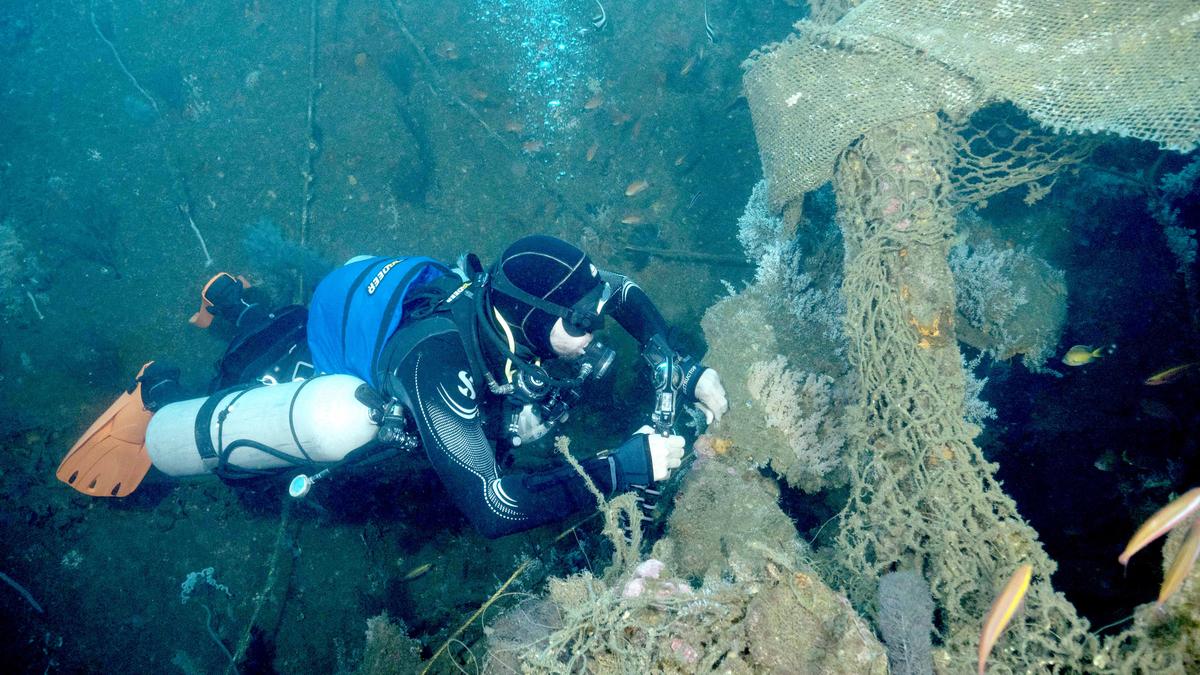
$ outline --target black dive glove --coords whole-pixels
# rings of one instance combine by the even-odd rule
[[[617,483],[614,487],[614,494],[623,492],[636,485],[645,486],[653,483],[653,475],[652,460],[646,434],[639,433],[635,435],[613,451],[610,455],[618,466]]]
[[[683,395],[691,402],[695,402],[696,398],[695,393],[697,383],[705,369],[700,360],[689,356],[682,356],[679,360],[679,366],[682,373],[682,382],[680,390]]]
[[[612,454],[619,466],[617,493],[631,486],[647,486],[668,479],[673,471],[681,466],[684,453],[685,441],[681,436],[675,435],[664,436],[655,432],[653,428],[647,425],[638,430],[631,439],[618,448]]]
[[[170,403],[184,399],[179,383],[180,369],[155,361],[146,365],[128,390],[131,393],[137,384],[141,383],[141,395],[143,407],[147,410],[153,412]]]
[[[251,291],[251,287],[243,278],[234,276],[226,272],[222,272],[212,277],[201,292],[202,302],[201,309],[192,317],[191,322],[203,328],[207,327],[211,319],[202,318],[206,313],[214,317],[220,317],[228,321],[238,329],[259,324],[263,318],[269,316],[267,310],[257,302],[250,302],[246,298],[247,291]]]

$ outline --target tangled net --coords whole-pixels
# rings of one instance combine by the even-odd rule
[[[1070,605],[1047,582],[1056,567],[994,478],[996,466],[987,462],[971,439],[979,432],[963,420],[963,379],[954,329],[953,279],[946,260],[954,223],[948,167],[953,165],[949,137],[936,115],[924,115],[875,128],[841,156],[835,180],[846,251],[844,286],[851,361],[859,375],[859,402],[850,422],[851,494],[836,541],[840,581],[860,607],[870,607],[879,576],[898,567],[922,571],[942,612],[942,641],[955,673],[972,667],[980,618],[987,612],[997,587],[1021,563],[1032,563],[1038,578],[1027,595],[1027,611],[1015,619],[1003,648],[993,658],[993,672],[1024,670],[1034,664],[1051,671],[1078,669],[1094,641]]]

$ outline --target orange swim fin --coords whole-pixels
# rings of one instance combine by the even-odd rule
[[[72,447],[61,463],[56,473],[57,478],[84,494],[100,497],[122,497],[132,493],[144,478],[152,463],[144,444],[146,432],[152,413],[144,408],[140,380],[131,391],[123,393],[87,430]],[[139,378],[153,362],[148,362],[139,372]]]

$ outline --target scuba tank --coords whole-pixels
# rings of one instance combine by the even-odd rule
[[[244,478],[296,467],[320,467],[339,463],[354,451],[373,442],[380,431],[378,408],[363,380],[350,375],[336,374],[272,385],[253,383],[233,387],[208,396],[165,405],[150,420],[145,443],[152,465],[167,475],[181,477],[215,473],[224,478]]]

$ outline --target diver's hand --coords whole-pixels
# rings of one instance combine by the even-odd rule
[[[711,368],[705,368],[695,385],[695,397],[697,401],[697,407],[705,414],[708,425],[718,421],[728,409],[728,403],[725,390],[716,371]]]
[[[683,459],[685,439],[679,435],[663,436],[655,432],[653,428],[647,425],[639,429],[636,433],[645,435],[648,448],[651,457],[653,480],[657,482],[665,480],[669,477],[672,470],[679,468]]]

